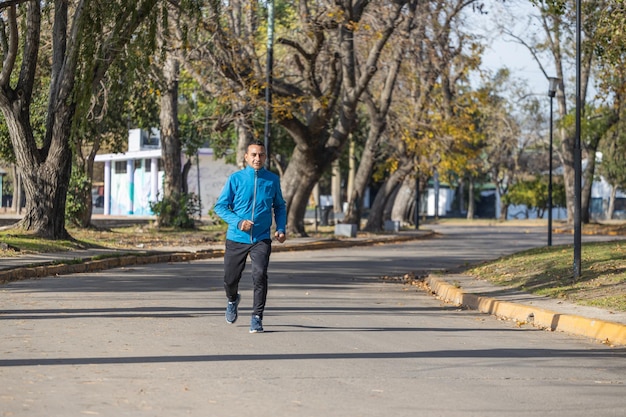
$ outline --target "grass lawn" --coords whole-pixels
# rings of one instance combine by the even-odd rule
[[[524,251],[492,261],[470,269],[466,272],[473,276],[496,284],[519,289],[535,294],[567,299],[581,305],[594,306],[617,311],[626,311],[626,240],[608,242],[586,243],[581,247],[581,276],[574,281],[572,260],[573,246],[569,245],[546,247]]]

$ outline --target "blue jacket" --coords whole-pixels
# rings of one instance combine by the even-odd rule
[[[271,227],[274,219],[276,224],[276,230],[284,234],[286,227],[286,204],[282,195],[279,177],[275,174],[263,168],[257,171],[248,165],[245,169],[233,173],[228,179],[214,207],[215,213],[228,223],[227,239],[241,243],[251,244],[266,239],[271,239]],[[254,222],[253,230],[245,232],[238,227],[243,220],[250,220]]]

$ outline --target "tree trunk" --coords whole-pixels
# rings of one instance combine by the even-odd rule
[[[18,165],[23,181],[23,188],[26,198],[25,212],[22,220],[18,223],[18,227],[29,231],[40,237],[50,239],[69,239],[65,226],[65,209],[67,190],[71,169],[71,151],[67,149],[62,149],[58,158],[51,158],[36,168],[31,167],[25,170],[19,161]]]
[[[465,210],[464,190],[465,184],[465,180],[461,177],[460,182],[458,189],[459,212],[461,214],[466,211]]]
[[[502,202],[502,199],[500,199],[500,220],[502,221],[506,221],[508,216],[508,211],[509,205]]]
[[[376,232],[381,231],[383,227],[384,211],[387,201],[394,191],[404,179],[406,175],[413,170],[413,165],[412,161],[401,161],[400,168],[391,174],[384,183],[378,192],[371,208],[367,223],[365,227],[365,231]]]
[[[605,135],[614,125],[618,123],[619,119],[618,113],[614,112],[611,112],[605,122],[593,129],[592,137],[587,142],[586,150],[587,152],[587,165],[583,175],[582,193],[581,202],[581,222],[588,224],[590,221],[590,202],[593,183],[595,176],[596,160],[596,156],[600,142]]]
[[[403,182],[394,200],[393,207],[391,214],[391,220],[412,224],[414,220],[414,216],[412,212],[415,200],[415,194],[416,180],[415,176],[407,176]]]
[[[81,179],[78,183],[73,185],[77,188],[70,192],[77,206],[71,213],[68,213],[68,221],[72,222],[79,227],[86,228],[90,226],[93,209],[92,184],[94,159],[100,146],[100,137],[95,137],[88,153],[86,157],[81,149],[82,143],[79,141],[76,145],[74,169],[78,171],[71,174]],[[75,182],[70,179],[70,183]]]
[[[370,208],[370,212],[364,230],[370,232],[380,232],[383,228],[384,212],[389,196],[393,194],[396,189],[399,185],[401,179],[397,178],[399,174],[395,175],[392,174],[383,184],[383,185],[379,190]]]
[[[182,189],[181,190],[183,194],[188,194],[189,192],[188,176],[193,164],[190,158],[188,158],[185,163],[182,167],[181,180],[181,185]],[[198,190],[198,195],[200,194],[200,190]]]
[[[329,158],[324,159],[321,152],[307,149],[296,148],[293,153],[292,157],[283,177],[281,186],[288,209],[287,218],[287,233],[299,236],[305,236],[304,219],[308,202],[312,191],[321,176],[321,173],[329,166],[330,162]]]
[[[507,184],[512,181],[509,179],[515,176],[512,174],[509,178],[509,174],[504,178],[495,182],[496,196],[496,206],[499,201],[499,212],[497,215],[497,219],[503,221],[507,221],[508,208],[508,204],[504,204],[502,197],[506,195],[508,188]],[[493,176],[497,178],[499,176],[495,175]],[[514,164],[517,166],[517,163]]]
[[[182,191],[182,168],[181,164],[182,152],[182,144],[179,136],[178,121],[178,89],[179,67],[178,61],[171,53],[167,53],[163,67],[163,83],[160,112],[161,140],[161,147],[164,169],[163,200],[168,202],[170,208],[163,210],[159,214],[158,222],[159,226],[170,226],[174,224],[174,219],[181,209],[179,205]]]
[[[593,183],[595,171],[595,152],[588,154],[587,160],[587,164],[586,168],[583,173],[581,196],[581,222],[584,224],[588,224],[590,221],[590,206],[591,194]]]
[[[568,224],[572,224],[574,220],[575,196],[575,186],[574,181],[575,177],[574,160],[574,154],[569,148],[573,148],[573,138],[570,137],[563,140],[561,148],[561,162],[563,169],[563,178],[566,198],[567,220]]]
[[[92,186],[93,170],[90,171],[92,172],[86,173],[82,176],[85,180],[85,182],[81,182],[78,186],[72,193],[77,205],[79,206],[72,221],[79,227],[84,228],[90,227],[93,208]]]
[[[17,214],[21,214],[22,188],[22,183],[21,178],[18,172],[16,164],[12,164],[12,169],[14,181],[13,191],[12,206],[12,210]]]
[[[65,227],[65,214],[66,198],[71,170],[72,153],[67,140],[69,135],[74,106],[67,105],[65,101],[60,102],[52,119],[53,126],[49,148],[41,150],[37,149],[33,131],[29,121],[29,106],[18,95],[3,89],[0,99],[0,107],[5,119],[15,154],[17,171],[22,181],[22,188],[26,197],[26,205],[24,215],[16,226],[43,238],[54,239],[67,239],[69,235]]]
[[[338,159],[332,162],[331,190],[331,194],[333,202],[333,213],[338,214],[343,212],[342,204],[341,170],[340,167],[339,160]]]
[[[468,177],[468,200],[467,219],[473,219],[475,215],[475,209],[474,188],[474,179],[470,177],[469,179]]]
[[[611,188],[610,199],[607,212],[607,219],[609,220],[613,219],[615,205],[615,201],[617,190],[618,187],[616,185],[612,185]]]
[[[354,185],[351,193],[348,199],[348,203],[346,212],[344,215],[344,223],[353,224],[357,224],[357,228],[359,228],[363,206],[363,196],[370,179],[375,160],[374,157],[374,153],[370,146],[369,147],[367,142],[361,157],[361,161],[354,177]]]
[[[355,142],[351,133],[349,141],[349,153],[348,157],[349,161],[349,167],[347,183],[347,189],[346,196],[348,204],[351,197],[353,193],[356,170]]]
[[[396,186],[390,194],[385,202],[385,205],[383,211],[383,215],[381,221],[381,230],[383,230],[384,222],[392,219],[393,208],[404,183],[404,178],[403,181]]]
[[[244,169],[246,166],[244,156],[247,151],[248,144],[254,139],[254,135],[250,126],[247,113],[248,111],[246,106],[242,104],[237,104],[239,109],[235,114],[234,121],[233,121],[237,139],[236,160],[237,165],[240,169]]]
[[[376,159],[376,154],[378,150],[381,137],[386,127],[386,119],[391,103],[391,99],[403,59],[405,55],[403,50],[398,49],[395,58],[390,66],[385,79],[384,88],[380,90],[380,96],[378,99],[378,106],[372,96],[365,96],[366,107],[370,117],[368,136],[365,145],[357,171],[353,179],[349,190],[347,210],[344,216],[344,223],[357,224],[357,228],[359,227],[362,213],[363,196],[370,179]],[[403,34],[408,36],[410,32],[410,25],[406,22],[408,26],[403,29]],[[351,158],[350,163],[353,163],[353,156],[351,151]],[[411,15],[415,12],[411,9]]]

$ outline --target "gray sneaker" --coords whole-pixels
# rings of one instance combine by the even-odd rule
[[[262,318],[258,315],[253,315],[251,319],[250,332],[251,333],[261,333],[264,331],[262,325]]]
[[[226,321],[230,324],[234,323],[237,320],[238,316],[237,310],[240,299],[241,298],[239,294],[237,294],[237,299],[233,302],[228,302],[226,310],[225,317]]]

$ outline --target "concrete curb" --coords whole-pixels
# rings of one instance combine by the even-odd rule
[[[109,257],[101,259],[85,258],[77,258],[72,262],[61,261],[29,267],[21,267],[10,269],[0,271],[0,285],[14,281],[26,279],[42,278],[48,276],[56,276],[79,273],[92,272],[126,266],[159,263],[182,262],[223,256],[223,250],[209,250],[200,252],[168,253],[169,252],[153,253],[128,254],[112,255]]]
[[[579,316],[560,313],[532,306],[504,301],[465,292],[453,285],[439,278],[433,277],[428,277],[423,280],[430,291],[443,301],[499,317],[514,320],[521,324],[528,324],[540,328],[552,331],[560,331],[594,339],[612,346],[626,346],[626,325],[618,323]]]

